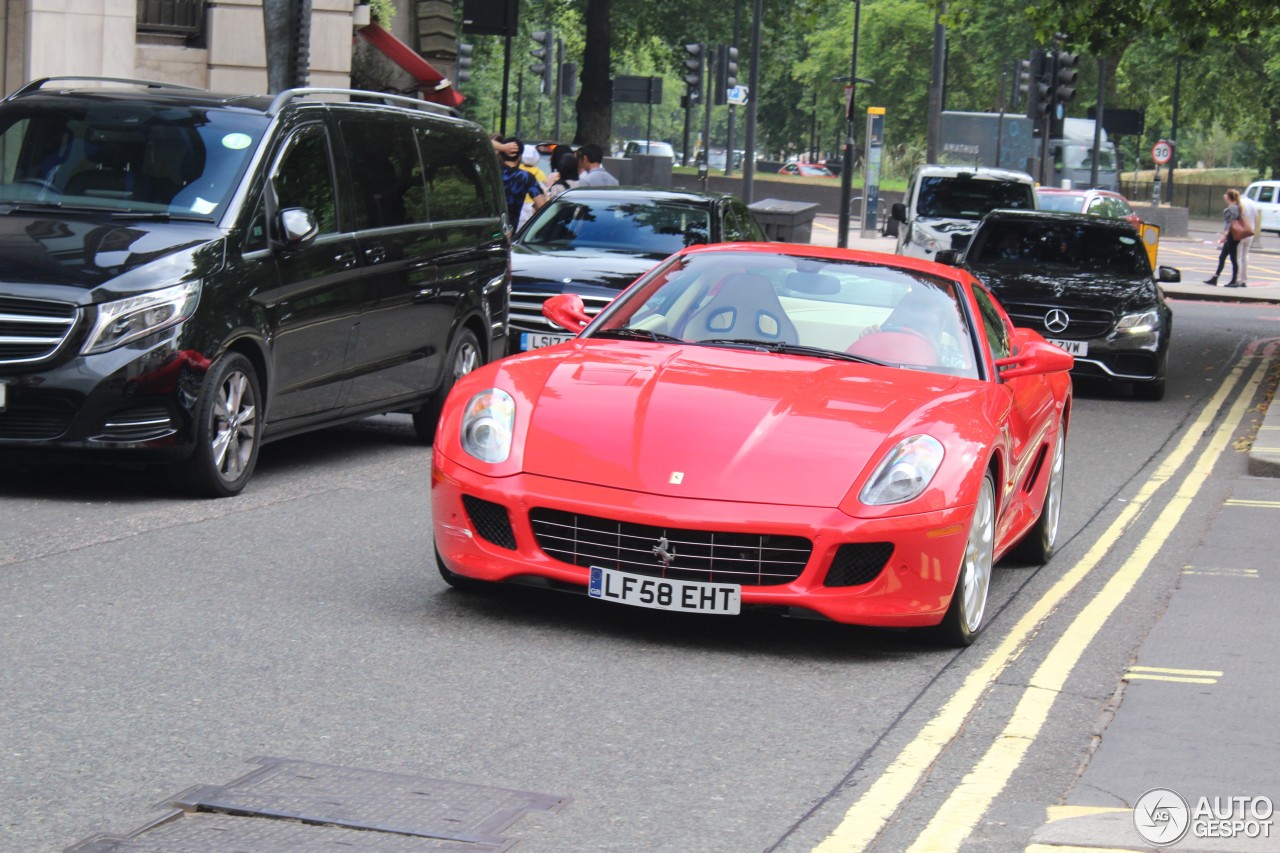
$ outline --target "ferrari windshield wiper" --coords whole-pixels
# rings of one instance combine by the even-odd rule
[[[593,337],[610,337],[645,340],[657,342],[674,342],[685,343],[681,338],[654,331],[631,327],[623,327],[611,329],[604,329],[595,333]]]
[[[801,355],[874,364],[884,364],[877,360],[849,353],[817,347],[794,344],[783,341],[765,341],[754,339],[709,339],[697,343],[712,345],[728,345],[749,347],[763,351],[786,354]]]

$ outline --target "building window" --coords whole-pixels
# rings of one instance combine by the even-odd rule
[[[202,35],[204,28],[205,10],[206,4],[205,0],[137,0],[137,31],[141,33],[156,34],[190,38]]]

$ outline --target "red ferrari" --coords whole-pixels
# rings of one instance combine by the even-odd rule
[[[443,410],[433,453],[432,506],[437,565],[446,582],[471,589],[489,582],[520,582],[584,592],[606,606],[634,606],[726,616],[759,607],[873,626],[931,626],[948,643],[968,645],[984,625],[993,564],[1016,547],[1035,562],[1049,559],[1057,537],[1071,399],[1071,356],[1028,329],[1015,329],[991,293],[964,270],[906,258],[805,245],[738,243],[690,248],[666,259],[591,319],[572,293],[552,298],[543,308],[548,317],[579,335],[571,341],[486,365],[458,380]]]

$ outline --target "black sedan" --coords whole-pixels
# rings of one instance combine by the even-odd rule
[[[1161,265],[1154,273],[1142,239],[1127,222],[1082,215],[997,209],[981,220],[961,263],[992,290],[1017,326],[1032,328],[1076,357],[1073,375],[1128,385],[1139,399],[1160,400],[1164,394],[1173,314],[1158,283],[1180,281],[1179,270]]]
[[[510,352],[528,351],[572,338],[542,316],[542,304],[552,296],[566,292],[580,295],[592,317],[624,288],[659,261],[690,245],[738,241],[765,241],[765,234],[745,204],[732,195],[686,191],[612,187],[568,189],[542,208],[518,234],[512,245],[512,290],[510,304]]]

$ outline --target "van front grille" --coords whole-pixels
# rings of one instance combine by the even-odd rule
[[[61,347],[73,330],[78,314],[76,307],[68,303],[6,296],[0,296],[0,365],[12,365],[37,362],[49,358]]]

